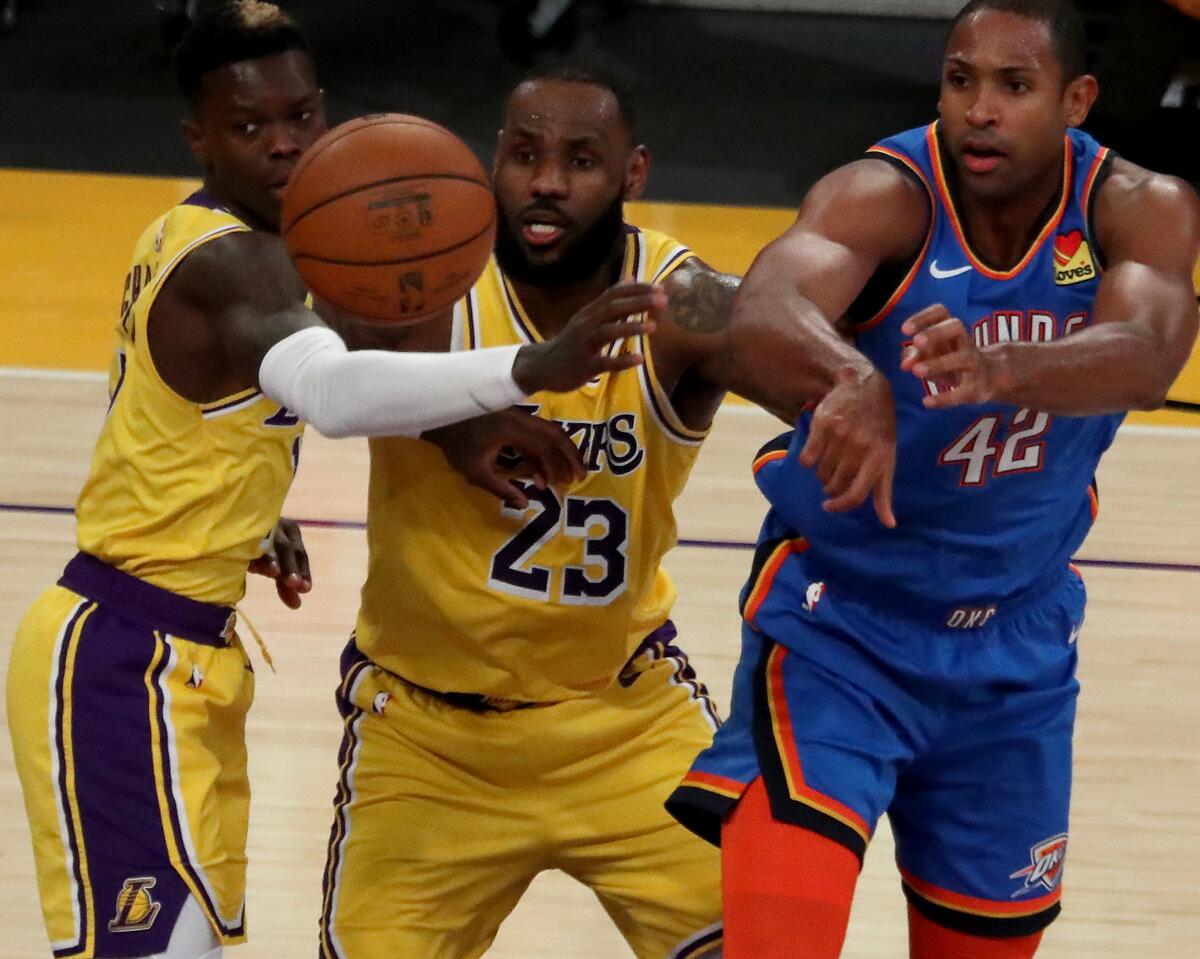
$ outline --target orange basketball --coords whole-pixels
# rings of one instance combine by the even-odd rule
[[[303,156],[292,173],[284,198],[281,232],[298,271],[313,292],[343,310],[369,321],[398,324],[420,320],[450,305],[469,290],[485,266],[492,249],[496,225],[495,206],[489,178],[472,150],[449,130],[423,118],[401,114],[378,114],[355,119],[326,132]]]

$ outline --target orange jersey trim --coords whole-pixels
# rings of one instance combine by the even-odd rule
[[[936,193],[919,167],[906,156],[889,148],[881,146],[874,146],[867,151],[886,155],[902,163],[915,174],[926,190],[930,201],[930,219],[924,243],[912,266],[897,288],[875,315],[854,327],[856,332],[870,330],[888,316],[916,279],[925,261],[935,230],[938,206],[935,200]]]
[[[767,699],[777,751],[781,758],[790,796],[795,801],[815,809],[851,829],[869,845],[872,832],[864,820],[850,808],[806,785],[790,719],[790,714],[785,695],[782,667],[787,650],[777,643],[769,655],[767,665]]]
[[[746,622],[752,624],[758,610],[768,594],[775,576],[785,560],[792,554],[805,552],[809,547],[808,540],[801,538],[786,540],[779,544],[771,554],[751,592],[743,616]]]
[[[762,467],[769,463],[785,458],[788,454],[788,450],[785,449],[781,450],[775,450],[761,456],[754,460],[752,467],[753,473],[757,474]]]
[[[1099,501],[1097,493],[1093,486],[1090,483],[1087,488],[1091,518],[1093,522],[1097,519],[1099,511]]]
[[[687,773],[680,785],[702,789],[729,798],[738,799],[747,788],[747,784],[714,774],[694,770]]]
[[[1062,886],[1043,896],[1018,902],[1009,902],[980,899],[949,891],[920,879],[905,870],[899,869],[903,880],[911,889],[923,898],[942,907],[956,911],[991,918],[1017,918],[1039,914],[1052,906],[1062,898]]]
[[[1005,280],[1013,278],[1027,266],[1049,236],[1057,229],[1066,210],[1071,192],[1073,173],[1073,153],[1069,139],[1064,134],[1064,162],[1062,191],[1055,211],[1019,262],[1011,270],[1002,271],[996,270],[984,264],[969,245],[950,192],[938,145],[936,133],[938,125],[936,121],[928,127],[926,136],[939,196],[948,214],[956,236],[970,263],[982,276],[997,280]]]

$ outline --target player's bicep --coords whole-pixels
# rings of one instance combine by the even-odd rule
[[[1197,313],[1192,271],[1200,254],[1200,201],[1188,185],[1165,177],[1151,176],[1131,187],[1113,189],[1114,196],[1102,196],[1097,215],[1108,263],[1098,291],[1093,318],[1096,324],[1116,322],[1130,323],[1168,358],[1184,363],[1197,333]]]
[[[810,301],[832,323],[841,317],[862,291],[875,271],[883,264],[902,261],[914,255],[928,230],[929,198],[917,181],[880,159],[865,159],[841,168],[818,181],[804,199],[792,228],[761,251],[743,283],[742,296],[778,294],[781,281]]]
[[[221,347],[230,368],[251,379],[255,377],[263,356],[276,343],[300,329],[319,324],[321,320],[305,306],[306,291],[279,239],[271,234],[253,232],[236,234],[216,241],[189,257],[180,268],[184,273],[177,293],[208,326]]]

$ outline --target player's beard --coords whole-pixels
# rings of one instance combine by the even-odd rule
[[[498,219],[495,252],[497,261],[505,274],[514,280],[541,287],[556,288],[569,286],[589,279],[611,262],[624,229],[623,199],[619,193],[612,203],[593,224],[564,246],[562,252],[555,260],[545,263],[531,262],[519,236],[513,229],[507,217],[501,215]]]

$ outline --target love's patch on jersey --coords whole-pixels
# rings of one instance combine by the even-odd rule
[[[1080,230],[1074,230],[1067,234],[1056,236],[1054,246],[1054,270],[1056,285],[1072,285],[1095,278],[1098,273],[1089,247]]]

